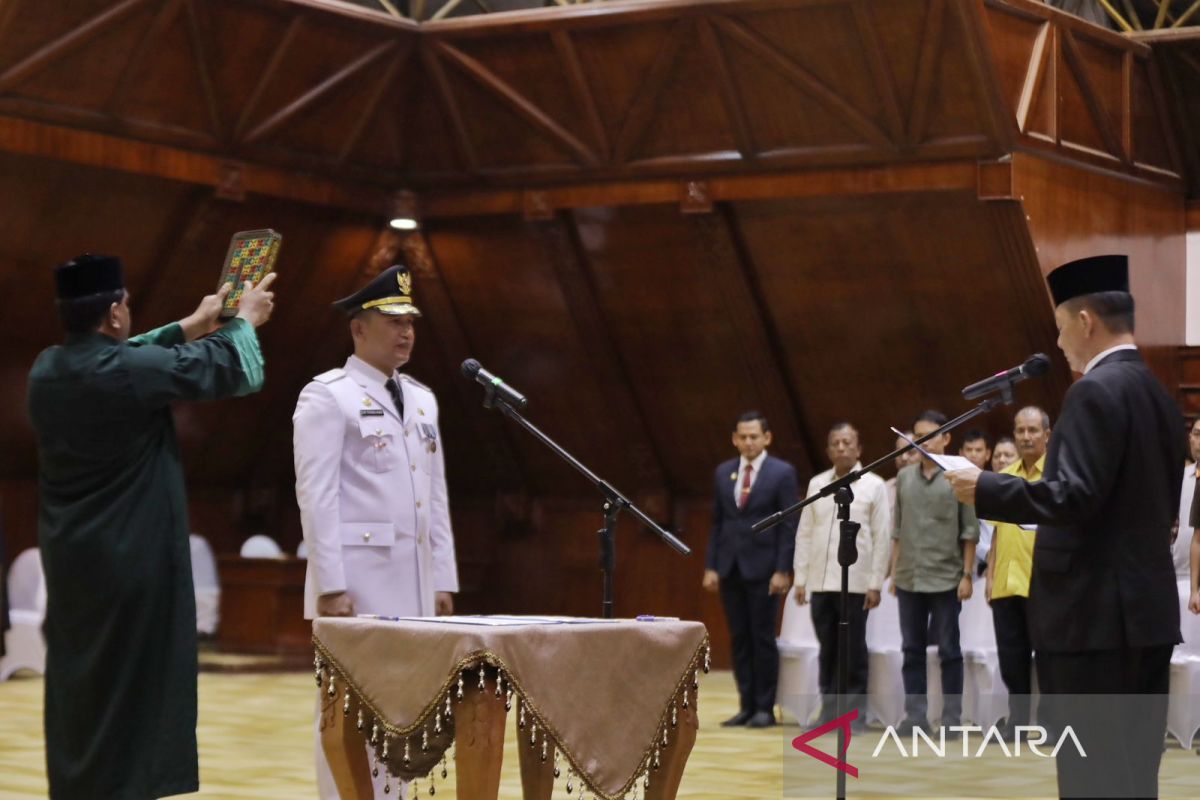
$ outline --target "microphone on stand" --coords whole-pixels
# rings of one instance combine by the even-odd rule
[[[1041,376],[1049,370],[1050,364],[1049,358],[1040,352],[1032,356],[1021,365],[1002,372],[969,385],[962,390],[963,397],[969,400],[1009,388],[1015,383],[1029,378]]]
[[[490,395],[494,395],[498,399],[507,404],[518,409],[526,408],[527,402],[525,396],[506,384],[501,378],[489,372],[475,359],[469,358],[461,364],[462,374],[466,377],[474,380],[486,388]]]

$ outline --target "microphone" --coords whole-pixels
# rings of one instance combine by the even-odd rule
[[[462,374],[466,377],[474,380],[486,388],[490,394],[494,394],[500,400],[519,409],[523,409],[527,404],[527,399],[513,388],[504,383],[502,379],[483,368],[477,360],[469,358],[462,363],[461,368]]]
[[[1038,377],[1046,373],[1051,365],[1048,357],[1040,352],[1032,356],[1021,365],[999,373],[965,387],[962,391],[963,398],[970,400],[1008,387],[1017,382],[1034,377]]]

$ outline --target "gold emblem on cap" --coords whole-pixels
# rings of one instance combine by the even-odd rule
[[[400,292],[405,295],[410,295],[412,287],[412,278],[410,273],[406,271],[401,271],[397,273],[397,282]]]

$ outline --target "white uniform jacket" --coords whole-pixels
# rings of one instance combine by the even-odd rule
[[[459,590],[444,468],[444,451],[438,425],[438,407],[432,390],[403,374],[394,375],[404,398],[403,421],[384,383],[389,377],[352,355],[343,367],[319,375],[302,390],[293,416],[296,493],[308,555],[305,595],[305,618],[315,618],[318,595],[348,591],[357,612],[396,616],[433,616],[435,592]]]

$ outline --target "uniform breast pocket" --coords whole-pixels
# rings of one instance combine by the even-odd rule
[[[365,469],[372,472],[383,473],[395,469],[398,463],[397,444],[394,432],[384,419],[363,417],[359,421],[359,429],[361,437],[361,460]]]

